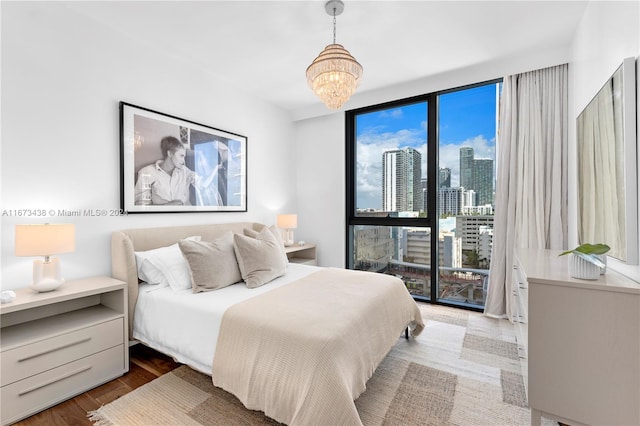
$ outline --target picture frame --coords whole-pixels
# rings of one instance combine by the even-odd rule
[[[247,137],[234,133],[121,101],[119,105],[120,119],[121,210],[129,213],[237,212],[247,212]]]

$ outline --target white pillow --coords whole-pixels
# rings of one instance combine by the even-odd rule
[[[141,280],[150,284],[159,285],[163,287],[168,286],[177,291],[187,289],[191,287],[191,279],[189,267],[177,243],[172,245],[151,250],[135,252],[138,275]],[[188,240],[198,241],[202,240],[200,236],[187,237]]]

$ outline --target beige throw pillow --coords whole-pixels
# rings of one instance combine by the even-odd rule
[[[183,255],[187,262],[191,273],[192,289],[194,293],[219,289],[241,281],[242,279],[234,251],[233,233],[229,231],[219,238],[211,242],[182,240],[178,243]]]
[[[280,249],[283,259],[285,263],[289,263],[287,255],[285,249],[284,242],[283,242],[278,228],[274,225],[269,227],[265,227],[260,231],[256,231],[252,229],[246,228],[244,230],[244,234],[249,237],[257,238],[260,233],[266,229],[267,229],[272,233],[276,240]]]
[[[287,264],[282,255],[282,250],[276,238],[268,228],[264,228],[255,238],[238,234],[234,234],[234,248],[241,274],[248,288],[255,288],[267,283],[278,277],[285,275]]]

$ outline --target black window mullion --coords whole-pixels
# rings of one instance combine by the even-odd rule
[[[438,99],[436,95],[431,95],[428,105],[428,142],[427,151],[428,160],[427,171],[428,203],[428,217],[431,218],[431,275],[430,279],[431,301],[434,302],[438,300],[439,255],[439,243],[438,239],[439,231],[439,220],[437,212],[438,186],[438,172],[439,168],[438,153],[438,147],[439,143],[438,138]]]
[[[345,111],[345,159],[346,168],[345,173],[346,183],[346,200],[345,204],[346,210],[346,228],[345,232],[346,240],[345,250],[346,261],[345,266],[351,269],[353,253],[355,252],[354,241],[353,225],[352,221],[355,216],[355,209],[356,179],[355,175],[357,168],[355,155],[356,147],[355,121],[356,113],[353,111]]]

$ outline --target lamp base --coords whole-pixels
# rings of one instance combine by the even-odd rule
[[[294,241],[294,231],[291,229],[285,229],[283,234],[283,242],[285,247],[293,246],[295,242]]]
[[[30,288],[37,292],[46,292],[54,290],[61,286],[65,281],[62,277],[59,259],[51,256],[48,262],[37,259],[33,264],[33,281]]]

